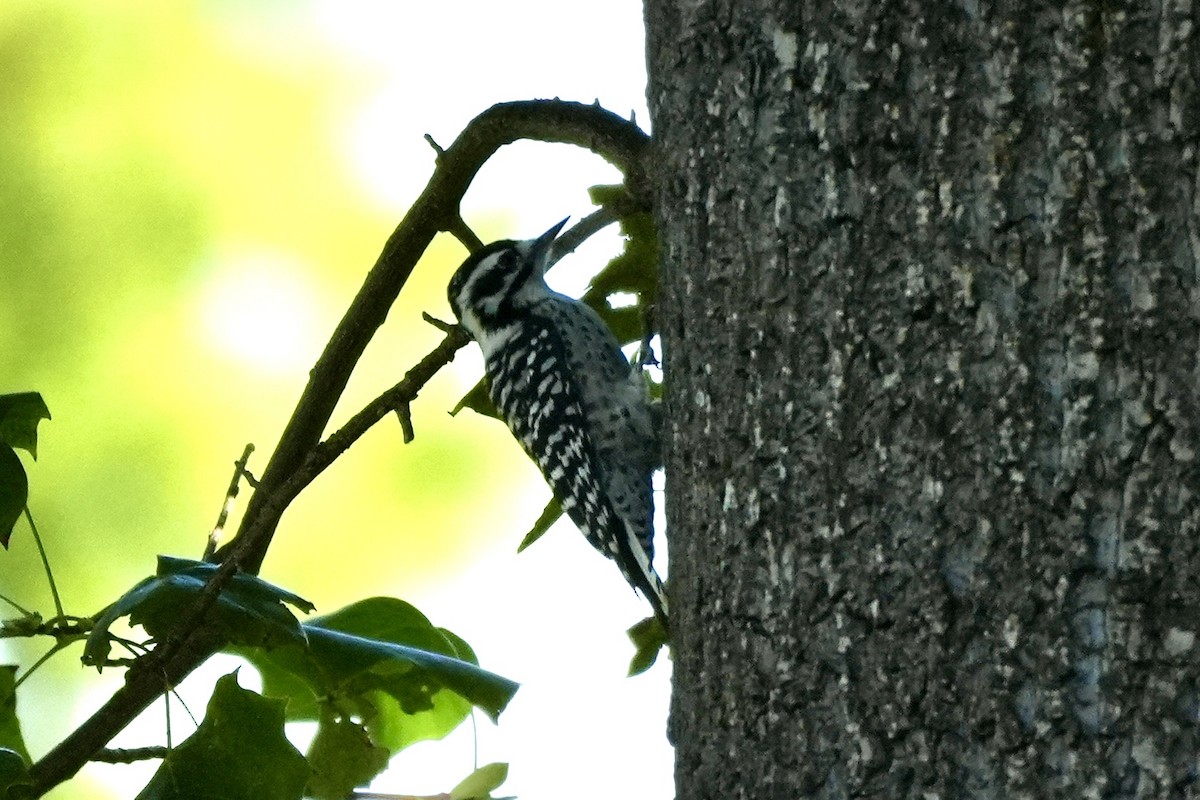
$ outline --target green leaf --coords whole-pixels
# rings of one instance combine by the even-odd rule
[[[169,752],[150,782],[137,796],[138,800],[198,800],[211,798],[225,800],[299,800],[311,773],[305,759],[284,736],[283,702],[266,698],[238,686],[236,672],[218,679],[203,722],[192,736]]]
[[[282,693],[290,699],[289,719],[319,719],[323,708],[363,721],[373,742],[394,752],[420,740],[440,738],[463,721],[474,704],[495,719],[514,695],[518,684],[477,667],[473,651],[461,639],[432,625],[425,616],[409,604],[393,598],[376,597],[355,603],[334,613],[302,624],[306,642],[272,649],[239,648],[235,652],[248,658],[264,677],[264,693]]]
[[[28,772],[28,764],[21,754],[9,749],[0,747],[0,798],[6,798],[10,800],[33,796],[32,789],[33,782]],[[27,791],[16,787],[30,787]]]
[[[341,800],[349,796],[354,788],[368,783],[386,768],[390,757],[388,750],[373,743],[364,726],[347,719],[336,720],[331,713],[322,714],[316,735],[308,751],[307,759],[312,772],[305,794],[320,800]]]
[[[430,708],[417,714],[408,713],[396,697],[381,690],[373,690],[362,695],[357,705],[374,741],[395,753],[417,742],[441,739],[461,724],[471,712],[472,703],[450,690],[435,692],[430,698]],[[472,648],[458,636],[443,628],[436,628],[446,641],[455,657],[471,664],[477,664],[478,660]]]
[[[129,615],[131,624],[142,625],[151,636],[161,639],[170,633],[184,611],[191,607],[219,567],[211,563],[159,556],[157,575],[143,580],[104,611],[89,635],[83,654],[84,663],[102,668],[111,648],[111,637],[107,629],[120,617]],[[315,607],[305,599],[246,573],[236,573],[225,585],[208,613],[207,620],[232,644],[255,646],[273,646],[303,641],[304,633],[297,619],[286,606],[291,605],[309,613]]]
[[[627,634],[635,646],[635,652],[630,664],[628,673],[630,677],[640,674],[650,669],[656,661],[661,650],[669,645],[668,633],[656,617],[648,617],[628,629]]]
[[[620,218],[620,230],[625,239],[625,245],[621,253],[615,257],[593,278],[585,295],[587,299],[600,299],[616,292],[636,293],[652,303],[657,293],[658,249],[657,231],[652,214],[645,211],[636,211]]]
[[[610,329],[619,342],[623,345],[635,342],[641,342],[643,337],[643,322],[640,310],[635,306],[627,306],[615,309],[608,306],[605,301],[593,306],[602,320]]]
[[[0,442],[14,448],[26,449],[37,460],[37,423],[43,419],[50,419],[50,412],[40,394],[35,392],[27,392],[12,394],[0,395]]]
[[[622,230],[627,236],[624,249],[594,276],[583,296],[584,301],[594,302],[613,294],[622,292],[635,294],[652,302],[657,293],[657,241],[652,220],[649,214],[636,214],[622,220]]]
[[[16,710],[15,685],[16,666],[8,665],[0,665],[0,747],[15,752],[21,756],[26,763],[30,763],[30,757],[22,736]],[[0,799],[4,794],[0,792]]]
[[[320,718],[321,709],[313,685],[292,671],[281,665],[290,661],[277,652],[275,658],[269,658],[263,650],[255,648],[232,646],[226,651],[244,658],[258,671],[262,679],[262,694],[269,697],[285,699],[287,703],[286,710],[287,721],[314,721]]]
[[[517,552],[521,552],[542,537],[563,514],[561,506],[557,499],[552,498],[546,505],[538,518],[519,544]]]
[[[628,198],[628,191],[624,184],[602,184],[598,185],[594,185],[588,188],[589,198],[594,205],[603,206],[624,201]]]
[[[517,684],[459,659],[399,644],[362,637],[316,626],[305,626],[309,636],[311,657],[335,687],[356,694],[379,688],[398,700],[405,712],[410,714],[432,708],[431,696],[440,688],[448,689],[479,707],[495,720],[515,693]]]
[[[508,774],[508,763],[495,762],[480,767],[456,786],[450,793],[451,800],[481,800],[490,797],[492,792],[505,782]]]
[[[28,481],[23,465],[13,449],[6,445],[0,444],[0,545],[7,548],[13,529],[27,503],[28,497]]]
[[[452,632],[444,628],[439,628],[436,629],[445,639],[452,649],[452,654],[461,660],[466,661],[472,664],[478,664],[478,659],[473,649],[466,641]]]
[[[655,305],[658,288],[658,244],[656,226],[650,212],[638,211],[620,217],[620,230],[625,239],[623,250],[595,275],[580,299],[596,310],[622,344],[642,341],[647,319],[653,317],[648,311]],[[628,207],[628,192],[623,185],[610,186],[594,186],[588,189],[594,203],[614,208]],[[638,299],[634,305],[613,309],[609,302],[612,295],[619,293],[633,294]]]
[[[415,706],[399,699],[395,694],[384,690],[373,690],[360,693],[337,704],[347,712],[361,716],[372,740],[392,753],[396,753],[416,743],[441,739],[459,726],[470,715],[472,704],[454,692],[445,690],[434,693],[428,698],[428,708],[414,713]]]
[[[309,620],[305,626],[311,628],[317,627],[356,635],[362,637],[412,646],[447,655],[458,656],[454,646],[428,619],[424,614],[411,604],[399,599],[386,597],[376,597],[359,601],[326,615]]]

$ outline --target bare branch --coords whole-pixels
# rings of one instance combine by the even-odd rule
[[[423,320],[444,333],[449,334],[460,327],[453,323],[449,323],[436,318],[423,311],[422,316]]]
[[[423,138],[431,147],[435,151],[436,157],[439,161],[444,155],[445,151],[434,139],[431,134],[426,133]]]
[[[619,217],[613,209],[606,207],[602,207],[593,212],[571,227],[555,240],[552,253],[551,264],[556,263],[566,256],[572,253],[589,238],[612,223],[617,221]]]
[[[395,410],[400,425],[402,430],[403,440],[405,444],[411,443],[415,437],[415,432],[413,428],[410,409],[410,405],[406,402],[398,405]]]
[[[483,246],[483,242],[457,214],[455,219],[447,230],[452,235],[469,251],[473,252],[479,249]]]

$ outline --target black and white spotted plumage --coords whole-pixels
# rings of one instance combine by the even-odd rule
[[[663,586],[653,568],[653,501],[651,476],[657,462],[656,439],[644,379],[627,361],[612,333],[588,305],[550,290],[543,279],[554,240],[565,220],[534,240],[493,242],[469,256],[450,281],[447,294],[455,315],[483,350],[490,397],[527,453],[534,459],[566,513],[593,546],[615,561],[630,584],[649,599],[657,617],[666,625],[666,600]]]

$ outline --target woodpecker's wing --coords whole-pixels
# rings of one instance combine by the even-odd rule
[[[653,559],[653,498],[651,478],[657,459],[657,440],[653,428],[646,387],[641,374],[630,366],[621,351],[616,339],[594,310],[582,303],[560,295],[553,295],[538,306],[537,313],[546,316],[562,338],[570,373],[577,387],[589,437],[594,448],[601,479],[615,510],[633,529],[649,559]]]
[[[579,373],[559,331],[548,317],[536,314],[510,324],[521,327],[486,356],[491,397],[519,441],[538,466],[564,510],[592,545],[616,562],[628,581],[648,598],[664,622],[666,615],[663,589],[650,563],[651,554],[642,543],[644,532],[631,527],[610,498],[604,462],[593,438],[581,388],[575,378]]]

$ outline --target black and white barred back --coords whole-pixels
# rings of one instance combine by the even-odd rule
[[[578,301],[550,290],[543,279],[555,237],[566,219],[535,240],[493,242],[469,256],[450,281],[447,294],[456,316],[483,351],[490,396],[523,448],[535,460],[563,509],[592,545],[615,561],[628,582],[648,599],[665,626],[667,613],[664,588],[653,568],[653,501],[651,476],[658,459],[656,440],[644,379],[622,354],[618,342],[593,309]]]

